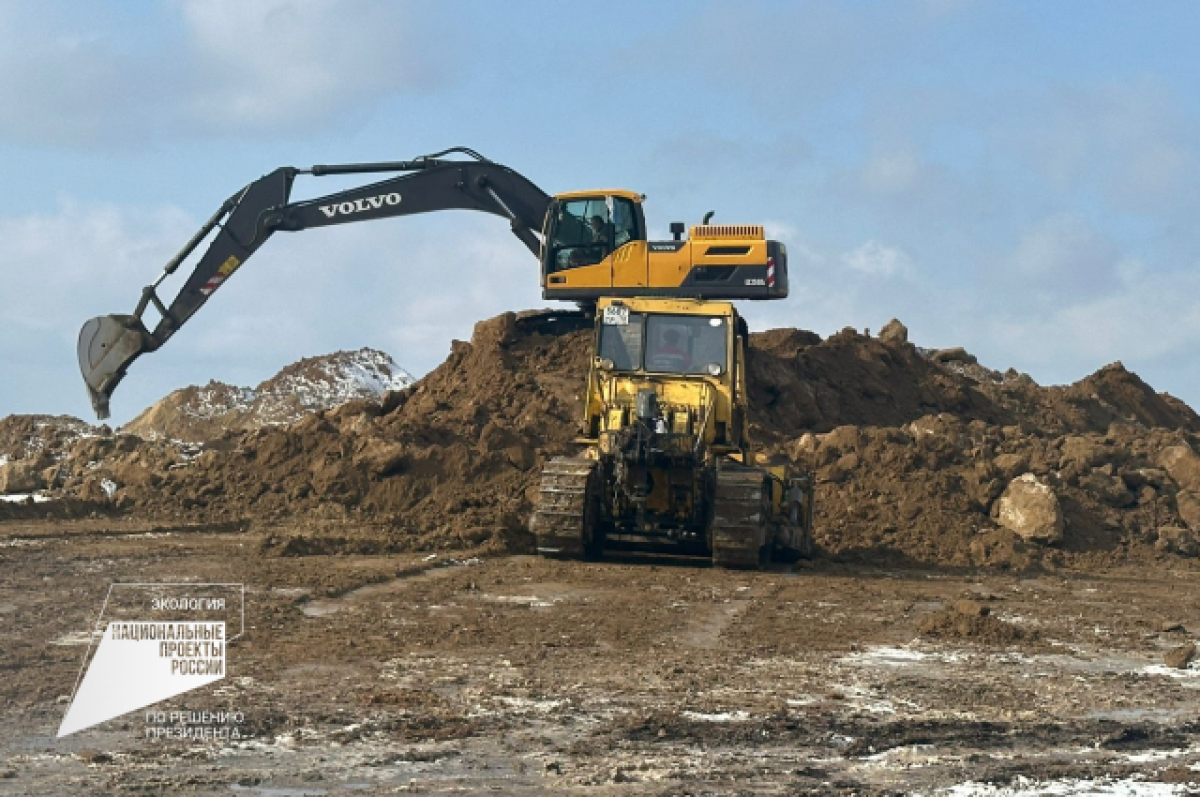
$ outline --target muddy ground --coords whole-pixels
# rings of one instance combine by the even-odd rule
[[[265,541],[282,533],[349,539],[374,533],[370,528],[171,527],[95,519],[0,523],[0,704],[5,732],[0,743],[0,794],[375,794],[400,793],[621,794],[1008,793],[1188,793],[1187,780],[1200,777],[1200,669],[1165,667],[1163,655],[1200,634],[1200,580],[1196,561],[1176,558],[1090,571],[1041,568],[1022,572],[880,567],[828,558],[765,572],[731,572],[664,560],[567,562],[485,553],[335,555],[319,544],[281,548]],[[109,584],[130,581],[245,582],[247,634],[230,645],[228,678],[157,706],[160,710],[241,711],[241,740],[229,741],[147,740],[142,710],[59,740],[54,739]]]

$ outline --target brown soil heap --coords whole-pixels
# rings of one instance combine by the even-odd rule
[[[1195,534],[1184,516],[1192,492],[1159,465],[1159,453],[1175,445],[1200,451],[1200,416],[1176,399],[1155,392],[1118,362],[1071,386],[1042,388],[1024,374],[991,372],[966,355],[936,357],[899,338],[875,339],[846,330],[823,341],[813,333],[780,329],[752,335],[748,362],[753,435],[765,457],[790,460],[819,474],[817,540],[826,554],[886,561],[1013,566],[1083,557],[1154,556],[1195,549]],[[372,525],[388,549],[464,546],[491,540],[509,547],[521,544],[541,463],[573,449],[588,363],[589,330],[550,335],[508,313],[477,325],[470,343],[454,342],[449,359],[415,385],[377,400],[357,400],[307,414],[295,424],[216,432],[197,447],[110,433],[63,444],[55,450],[53,488],[58,494],[150,518],[328,522],[351,520]],[[1063,534],[1052,548],[1001,524],[997,503],[1011,481],[1026,474],[1053,492]],[[170,426],[170,408],[162,402],[145,415],[159,412],[158,428]],[[72,511],[78,504],[50,502],[39,511]],[[1162,528],[1172,542],[1155,549]],[[0,513],[32,510],[0,506]]]
[[[368,347],[355,351],[341,351],[320,357],[305,358],[289,366],[254,388],[244,388],[214,381],[202,387],[192,386],[175,391],[148,408],[124,427],[123,431],[151,438],[159,437],[181,441],[207,441],[227,431],[256,429],[263,426],[292,423],[315,411],[329,409],[354,399],[379,399],[387,389],[400,389],[414,382],[386,353]]]

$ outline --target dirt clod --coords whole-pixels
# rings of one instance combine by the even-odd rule
[[[1179,669],[1186,669],[1196,654],[1197,648],[1194,642],[1171,649],[1164,656],[1164,663],[1169,667]]]
[[[986,613],[964,613],[957,605],[929,616],[918,627],[919,633],[927,637],[950,639],[964,639],[987,645],[1003,645],[1037,640],[1039,636],[1036,631],[1024,629]],[[957,603],[974,603],[969,601],[961,601]],[[977,607],[981,610],[986,607]]]
[[[986,617],[990,612],[990,607],[969,599],[963,599],[955,602],[954,607],[955,611],[962,615],[970,617]]]

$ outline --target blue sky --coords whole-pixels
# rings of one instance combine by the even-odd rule
[[[1072,382],[1117,359],[1157,387],[1200,407],[1200,197],[1200,95],[1196,95],[1200,6],[1182,2],[825,2],[389,3],[360,0],[174,0],[162,3],[0,2],[0,276],[0,413],[49,412],[90,416],[73,354],[79,325],[91,315],[131,311],[140,290],[228,194],[274,166],[399,159],[462,144],[514,167],[551,192],[615,185],[645,192],[652,234],[716,209],[718,222],[760,222],[790,246],[793,295],[788,301],[743,306],[754,327],[801,326],[827,335],[845,326],[875,329],[898,316],[920,346],[964,345],[992,368],[1025,370],[1043,384]],[[215,379],[252,385],[302,356],[367,345],[383,348],[417,375],[435,366],[477,320],[508,309],[542,306],[534,261],[497,218],[448,213],[276,236],[163,350],[138,362],[114,397],[114,420],[123,421],[174,387]],[[312,179],[297,185],[296,198],[327,193],[345,183]]]

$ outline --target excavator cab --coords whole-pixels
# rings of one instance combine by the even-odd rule
[[[564,297],[582,299],[610,293],[613,287],[646,287],[646,235],[640,195],[627,191],[614,190],[602,192],[574,192],[555,196],[549,207],[543,232],[542,264],[545,298],[559,297],[564,292],[580,292],[578,296]]]
[[[550,201],[545,219],[541,253],[543,298],[591,303],[605,296],[625,297],[652,296],[705,299],[782,299],[788,295],[786,246],[777,241],[767,240],[761,225],[713,225],[706,223],[692,227],[688,239],[682,238],[684,224],[673,224],[674,241],[648,241],[642,205],[644,196],[623,190],[560,193]]]

